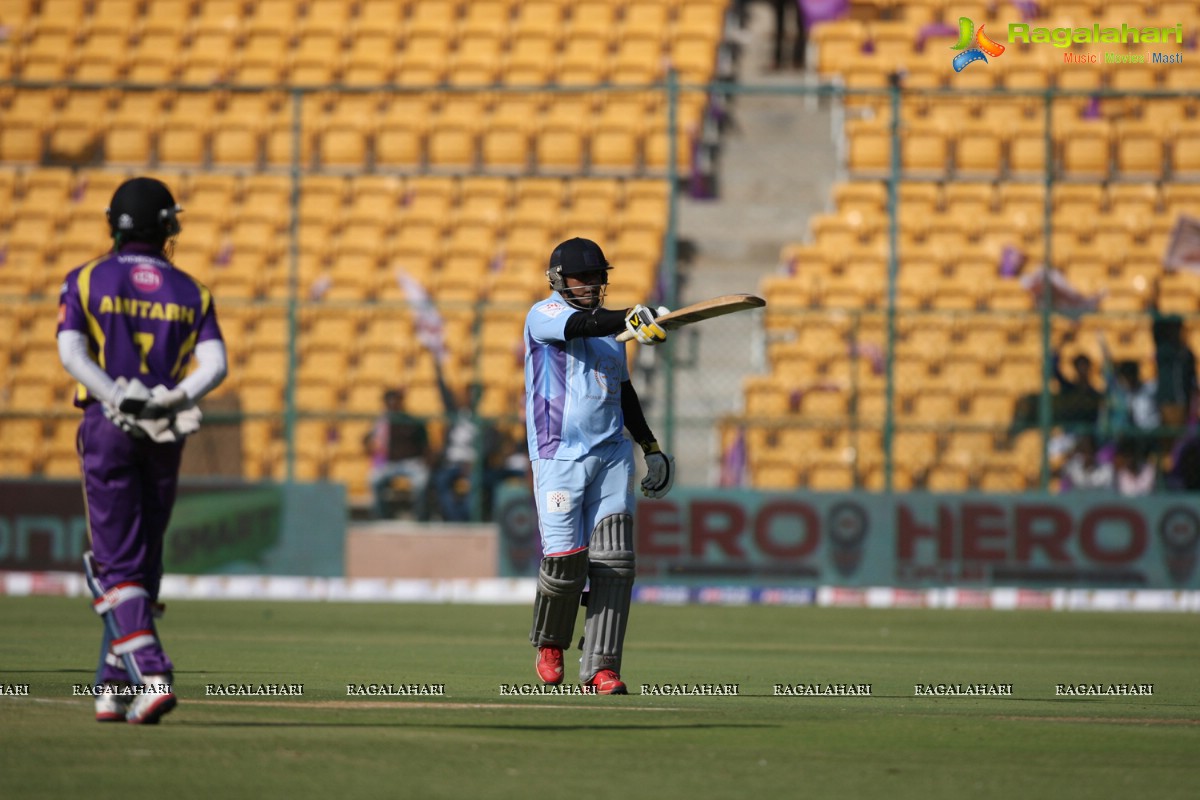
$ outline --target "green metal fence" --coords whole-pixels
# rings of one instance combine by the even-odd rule
[[[884,187],[885,233],[877,239],[885,245],[885,286],[873,301],[831,305],[821,297],[768,308],[773,325],[762,342],[724,342],[719,345],[744,351],[748,374],[756,362],[770,375],[778,365],[776,345],[832,318],[852,320],[837,346],[845,363],[844,414],[825,415],[788,408],[767,414],[752,413],[746,382],[726,386],[731,421],[680,419],[676,380],[681,370],[696,368],[680,352],[682,337],[660,349],[657,367],[663,378],[651,419],[669,451],[724,424],[731,430],[776,432],[814,429],[828,434],[826,445],[849,471],[848,483],[837,488],[877,491],[939,489],[913,470],[900,434],[911,430],[933,433],[934,460],[955,431],[980,432],[999,442],[1010,427],[995,418],[973,419],[969,410],[953,420],[915,420],[900,413],[905,399],[897,389],[908,379],[896,349],[921,320],[948,320],[955,335],[992,319],[1013,319],[1038,326],[1040,382],[1036,405],[1037,477],[1029,467],[1030,452],[999,448],[999,465],[1023,461],[1020,477],[984,485],[971,476],[962,490],[1046,491],[1057,487],[1055,469],[1063,458],[1048,445],[1055,439],[1053,355],[1071,330],[1102,329],[1106,320],[1142,320],[1148,328],[1154,318],[1149,306],[1111,311],[1103,301],[1087,314],[1055,308],[1045,292],[1040,303],[1025,309],[912,306],[903,296],[905,186],[922,183],[944,189],[965,182],[988,185],[994,195],[1014,183],[1042,186],[1041,232],[1029,241],[1043,254],[1021,274],[1040,270],[1044,286],[1061,263],[1055,215],[1056,192],[1063,186],[1092,185],[1108,197],[1109,187],[1154,184],[1156,230],[1161,234],[1161,221],[1189,206],[1165,202],[1162,188],[1196,181],[1165,162],[1160,175],[1125,175],[1116,156],[1117,139],[1107,138],[1108,159],[1097,177],[1077,177],[1064,168],[1064,141],[1056,134],[1056,107],[1084,102],[1138,105],[1184,103],[1188,95],[1168,92],[965,92],[905,89],[899,80],[883,91],[849,90],[834,84],[801,86],[681,85],[674,81],[644,87],[438,87],[427,89],[319,87],[218,87],[5,82],[0,87],[10,98],[21,93],[216,93],[221,96],[268,91],[285,92],[292,131],[290,165],[231,168],[206,162],[171,166],[150,159],[144,164],[115,165],[105,159],[102,148],[59,160],[44,147],[39,161],[8,161],[0,170],[17,176],[54,165],[79,172],[152,172],[170,181],[208,173],[273,172],[290,176],[287,240],[288,291],[285,298],[217,296],[218,308],[280,309],[287,319],[285,395],[281,414],[209,413],[213,424],[268,418],[280,423],[283,471],[273,477],[289,481],[315,476],[297,474],[297,423],[305,419],[366,422],[375,415],[336,408],[308,411],[297,404],[300,330],[304,316],[339,308],[412,314],[410,301],[369,298],[356,301],[308,300],[301,278],[301,205],[306,178],[334,172],[317,161],[305,161],[306,144],[324,122],[305,101],[314,97],[485,94],[490,98],[534,92],[553,105],[556,97],[638,93],[653,98],[666,118],[666,153],[661,170],[638,165],[602,176],[622,180],[645,178],[666,182],[669,189],[659,261],[659,301],[674,308],[679,302],[679,215],[689,176],[680,173],[681,107],[707,103],[701,121],[710,120],[714,106],[736,108],[737,98],[757,94],[850,108],[844,113],[871,118],[859,101],[873,101],[875,118],[886,122],[886,170],[858,172],[852,162],[841,167],[848,179]],[[926,105],[1012,103],[1021,97],[1040,108],[1044,169],[1040,175],[1016,175],[1007,160],[987,176],[964,180],[955,166],[914,177],[904,163],[905,144],[915,125],[908,106],[920,98]],[[883,414],[865,413],[865,397],[855,379],[862,372],[860,343],[870,330],[882,333]],[[0,408],[0,421],[43,420],[51,424],[74,417],[63,401],[39,410],[11,403],[12,387],[23,379],[15,349],[9,348],[8,402]],[[429,165],[390,166],[372,161],[340,173],[415,176],[429,172],[465,177],[480,174],[479,166],[439,171]],[[30,308],[52,320],[54,300],[43,281],[43,292],[0,297],[0,307],[22,321]],[[719,151],[722,143],[711,124],[696,127],[696,117],[688,119],[689,146]],[[752,465],[762,453],[746,438],[743,485],[788,488],[759,482]],[[595,174],[584,161],[578,171],[552,173],[569,180],[587,180]],[[0,225],[11,229],[22,208],[16,194]],[[1192,328],[1196,314],[1172,296],[1172,308]],[[793,488],[812,486],[807,468],[795,468]],[[39,263],[37,269],[65,274],[74,264]],[[1184,425],[1158,429],[1163,441],[1185,434]],[[7,270],[35,268],[8,251]],[[879,434],[878,453],[860,445],[860,436]],[[543,172],[533,165],[507,174],[518,180]],[[1141,259],[1161,244],[1161,238],[1138,244]],[[1116,130],[1125,112],[1106,112],[1109,129]],[[521,418],[516,408],[498,421],[515,426]],[[476,518],[485,515],[477,489],[472,504]],[[728,437],[714,458],[730,460]],[[793,277],[802,284],[807,265],[800,262]],[[484,297],[470,311],[492,307]],[[1145,365],[1152,363],[1152,351],[1137,357]],[[34,462],[34,472],[55,476]],[[514,304],[513,315],[523,315],[525,308]],[[445,415],[433,415],[430,420],[446,423]],[[1000,149],[1006,159],[1011,138]],[[438,302],[445,312],[456,304]],[[787,374],[775,374],[785,386]]]

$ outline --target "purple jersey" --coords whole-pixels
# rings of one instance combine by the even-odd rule
[[[135,242],[124,245],[119,253],[110,253],[69,272],[61,290],[57,331],[72,330],[86,334],[93,359],[112,377],[138,378],[148,388],[161,384],[171,390],[185,375],[197,342],[222,338],[209,289],[173,265],[155,247]],[[83,407],[95,400],[81,384],[76,391],[75,405]]]

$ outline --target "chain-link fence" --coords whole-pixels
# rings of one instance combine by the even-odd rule
[[[75,478],[74,414],[53,341],[57,288],[66,272],[107,249],[103,210],[116,185],[129,174],[154,174],[174,188],[185,210],[174,259],[213,290],[232,358],[229,381],[205,403],[209,430],[189,447],[191,472],[259,480],[337,480],[364,505],[371,493],[369,440],[390,387],[404,388],[403,409],[428,424],[433,453],[442,453],[460,415],[473,421],[473,462],[441,478],[448,497],[465,497],[473,519],[487,515],[484,484],[519,470],[524,441],[521,326],[527,306],[545,292],[544,264],[554,243],[575,235],[596,239],[621,269],[609,305],[647,300],[678,305],[678,205],[712,187],[720,150],[722,105],[757,88],[733,84],[517,89],[273,88],[5,82],[0,218],[5,243],[0,290],[3,475]],[[716,440],[717,482],[771,490],[1040,491],[1064,486],[1064,468],[1090,436],[1103,460],[1151,465],[1157,489],[1188,485],[1188,412],[1168,407],[1161,370],[1197,341],[1195,273],[1161,265],[1174,223],[1200,210],[1186,93],[933,91],[896,85],[867,91],[828,85],[770,89],[842,108],[840,179],[804,241],[780,242],[781,269],[757,287],[768,302],[760,334],[723,343],[744,353],[745,377],[719,388],[736,399],[732,413],[708,421],[676,420],[681,371],[699,369],[681,336],[658,356],[662,385],[652,420],[667,439],[705,435]],[[1171,346],[1164,314],[1179,318],[1184,334]],[[1157,416],[1138,417],[1147,401]]]

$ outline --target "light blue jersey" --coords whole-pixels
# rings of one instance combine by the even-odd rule
[[[579,460],[604,444],[623,440],[623,417],[621,409],[621,383],[629,380],[625,348],[612,337],[580,337],[567,341],[564,332],[567,319],[576,311],[557,292],[533,306],[527,317],[524,332],[528,445],[530,459]]]

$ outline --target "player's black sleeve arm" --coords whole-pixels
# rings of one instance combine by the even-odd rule
[[[603,337],[613,335],[625,330],[625,312],[605,309],[597,309],[593,311],[577,311],[568,318],[565,327],[565,338],[569,340],[584,337]]]
[[[645,450],[648,446],[656,441],[647,422],[637,394],[631,382],[626,381],[621,383],[621,405],[625,426],[629,431],[633,439]]]

